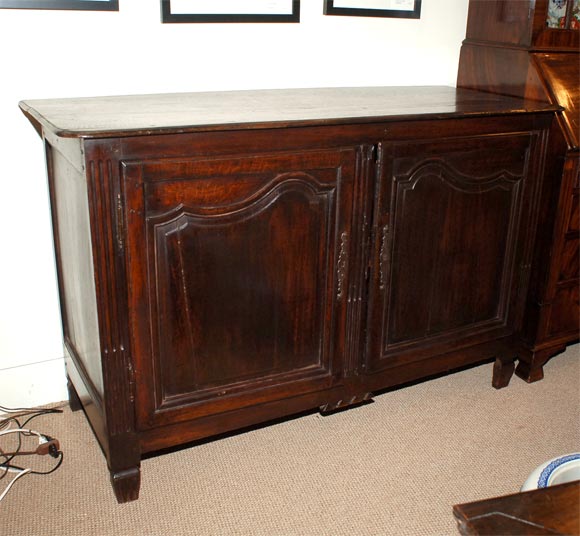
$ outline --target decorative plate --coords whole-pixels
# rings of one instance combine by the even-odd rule
[[[526,491],[534,489],[543,488],[553,485],[560,484],[576,480],[580,480],[580,453],[572,453],[551,459],[537,467],[529,476],[522,487],[520,491]]]

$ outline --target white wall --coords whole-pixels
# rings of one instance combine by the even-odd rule
[[[42,145],[35,132],[16,106],[22,99],[142,93],[262,88],[387,85],[454,85],[461,42],[465,33],[467,0],[423,0],[421,20],[322,16],[322,0],[302,0],[300,24],[160,24],[159,0],[120,0],[120,12],[89,12],[17,10],[0,10],[0,254],[0,406],[32,406],[65,399],[62,343]]]

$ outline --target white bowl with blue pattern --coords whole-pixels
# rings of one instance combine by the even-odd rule
[[[577,480],[580,480],[580,453],[571,453],[551,459],[537,467],[529,476],[523,485],[520,491],[527,491],[565,483]]]

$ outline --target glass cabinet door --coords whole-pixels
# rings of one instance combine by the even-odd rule
[[[549,0],[546,23],[548,28],[563,29],[580,29],[580,0]]]

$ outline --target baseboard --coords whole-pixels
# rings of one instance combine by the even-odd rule
[[[35,407],[67,400],[66,380],[64,364],[64,357],[0,370],[0,405],[13,408],[27,407]]]

